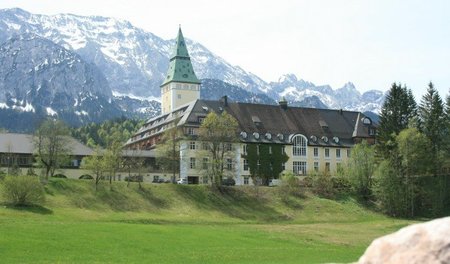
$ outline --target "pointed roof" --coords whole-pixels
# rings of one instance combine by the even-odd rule
[[[161,86],[171,82],[192,83],[196,84],[200,84],[199,80],[196,76],[194,71],[192,65],[187,48],[186,43],[184,38],[180,26],[173,51],[170,59],[169,68],[166,76]]]

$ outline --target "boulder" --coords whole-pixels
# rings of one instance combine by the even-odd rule
[[[411,225],[403,228],[396,232],[374,240],[366,250],[364,254],[358,261],[359,264],[376,264],[380,263],[387,264],[391,263],[400,264],[404,263],[413,264],[426,263],[430,264],[437,263],[450,263],[450,217],[447,217],[423,223]]]

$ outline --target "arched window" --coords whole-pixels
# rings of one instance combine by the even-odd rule
[[[301,135],[298,135],[294,137],[292,141],[293,143],[293,156],[306,156],[307,142],[307,141],[305,137]]]

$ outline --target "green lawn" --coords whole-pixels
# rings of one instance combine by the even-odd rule
[[[356,260],[375,237],[386,234],[410,223],[404,220],[391,219],[363,208],[350,198],[333,201],[309,195],[304,198],[291,197],[287,202],[281,199],[277,188],[234,188],[224,193],[215,193],[202,186],[180,186],[168,184],[154,185],[145,185],[145,190],[141,191],[134,185],[129,188],[117,182],[111,192],[107,186],[96,193],[89,182],[65,180],[52,180],[46,188],[48,194],[45,206],[40,208],[12,208],[5,206],[0,207],[0,254],[2,263],[191,263],[304,263],[351,262]]]

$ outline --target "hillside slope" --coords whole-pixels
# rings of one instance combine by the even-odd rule
[[[91,181],[52,179],[46,187],[47,201],[44,207],[26,208],[12,208],[8,206],[0,206],[0,252],[5,263],[154,263],[314,263],[355,261],[374,238],[396,230],[410,222],[402,220],[390,219],[361,207],[351,197],[337,201],[324,199],[309,195],[303,198],[282,195],[280,188],[228,188],[220,192],[213,192],[206,186],[192,186],[165,184],[146,184],[142,190],[134,182],[128,188],[125,183],[113,183],[112,191],[106,183],[96,193]]]

